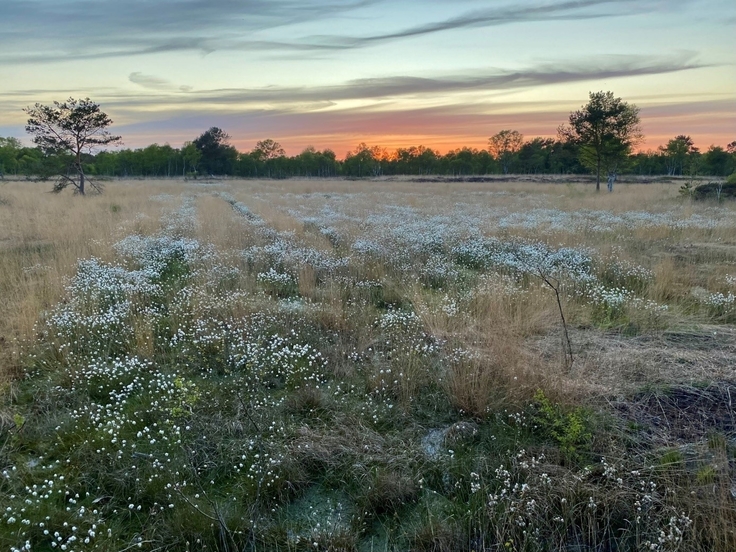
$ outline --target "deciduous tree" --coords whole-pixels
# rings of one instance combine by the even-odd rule
[[[683,135],[679,135],[667,142],[666,146],[660,146],[659,149],[666,158],[667,171],[669,176],[678,174],[683,175],[687,159],[693,154],[698,152],[698,148],[695,147],[693,141],[690,136]]]
[[[0,178],[1,180],[6,172],[17,172],[18,161],[22,150],[22,145],[18,139],[11,137],[6,138],[0,137]]]
[[[372,148],[362,141],[354,150],[347,153],[343,165],[343,169],[346,175],[362,177],[365,176],[377,176],[381,174],[381,158],[375,159],[374,154],[381,155],[381,148]]]
[[[185,176],[189,172],[190,172],[196,175],[198,165],[202,156],[200,151],[193,142],[185,142],[181,152],[183,164],[182,171]]]
[[[25,130],[33,136],[33,141],[47,154],[71,154],[72,162],[66,173],[59,175],[59,179],[53,188],[53,192],[60,192],[71,184],[77,193],[85,195],[85,176],[83,154],[91,154],[99,147],[121,143],[121,137],[110,134],[107,129],[113,122],[108,115],[101,111],[99,105],[88,98],[78,100],[70,97],[65,103],[55,102],[52,106],[37,104],[24,110],[29,116]],[[101,192],[100,183],[90,180],[90,184],[96,191]]]
[[[271,139],[266,139],[257,142],[255,147],[251,154],[254,157],[259,161],[265,161],[279,157],[285,156],[285,151],[279,143]]]
[[[489,152],[502,166],[504,174],[508,174],[510,166],[514,156],[520,151],[523,145],[524,141],[523,135],[515,130],[502,130],[489,139]]]
[[[733,169],[731,165],[732,158],[730,154],[723,148],[719,146],[711,145],[707,151],[703,155],[703,160],[704,169],[707,174],[718,176],[727,176]]]

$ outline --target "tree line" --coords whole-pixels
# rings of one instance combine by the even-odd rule
[[[390,149],[361,143],[341,161],[331,149],[319,151],[310,146],[295,156],[286,156],[277,142],[273,142],[277,147],[276,153],[269,153],[258,147],[248,152],[238,152],[233,146],[222,144],[210,151],[203,151],[188,143],[181,148],[155,144],[143,148],[114,150],[84,155],[87,173],[91,175],[115,177],[165,177],[207,175],[274,178],[347,176],[352,177],[369,177],[387,175],[441,175],[464,176],[495,174],[581,174],[589,172],[579,161],[579,147],[556,139],[534,138],[524,141],[517,150],[498,156],[485,149],[465,147],[452,150],[444,154],[424,146]],[[689,136],[678,136],[656,149],[629,154],[620,174],[685,176],[690,175],[727,176],[736,170],[736,141],[727,147],[711,146],[704,151],[694,146]],[[62,154],[46,155],[40,148],[23,146],[17,138],[0,138],[0,174],[21,176],[57,175],[59,167],[65,166],[69,156]]]
[[[613,96],[611,92],[590,93],[589,102],[570,115],[568,123],[560,126],[556,138],[526,138],[516,130],[502,130],[489,138],[486,149],[462,147],[443,154],[431,148],[421,146],[393,149],[361,143],[339,160],[331,149],[318,150],[310,146],[297,155],[287,156],[282,146],[271,138],[259,141],[251,151],[239,152],[230,142],[231,137],[220,128],[212,127],[180,148],[157,144],[135,149],[104,149],[100,147],[120,144],[120,137],[109,134],[106,129],[112,122],[92,100],[70,100],[50,106],[36,105],[25,110],[30,116],[26,130],[34,136],[35,147],[26,147],[16,138],[0,138],[0,174],[34,177],[62,177],[61,188],[71,183],[83,193],[84,177],[183,177],[224,176],[270,178],[311,177],[372,177],[394,175],[431,175],[464,176],[499,174],[596,174],[598,189],[602,175],[608,179],[609,190],[618,174],[686,176],[726,176],[736,171],[736,140],[725,147],[713,145],[702,152],[687,135],[676,136],[655,150],[634,152],[634,147],[642,140],[637,107]],[[87,134],[79,135],[82,126]]]

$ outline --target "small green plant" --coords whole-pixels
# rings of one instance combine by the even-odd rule
[[[592,434],[589,427],[590,423],[588,413],[580,407],[565,413],[560,406],[552,403],[542,390],[538,390],[535,394],[534,399],[536,410],[534,417],[534,422],[539,429],[554,440],[567,459],[579,461],[592,440]]]
[[[174,289],[183,284],[190,272],[190,268],[188,263],[184,256],[178,252],[174,252],[171,256],[165,259],[165,264],[158,277],[158,281],[166,287]]]
[[[672,449],[665,452],[660,459],[660,464],[663,466],[669,466],[678,465],[682,463],[683,457],[680,451]]]
[[[728,447],[728,442],[725,436],[719,433],[713,432],[708,435],[707,443],[709,450],[716,452],[723,452],[727,451]]]
[[[178,398],[178,403],[171,408],[171,413],[174,418],[182,418],[192,413],[192,409],[200,399],[201,395],[195,383],[190,383],[180,377],[176,377],[174,381],[174,386],[177,392]]]
[[[716,478],[716,471],[712,465],[707,465],[699,469],[697,473],[696,478],[697,482],[702,485],[706,485],[713,484]]]
[[[26,421],[25,417],[18,413],[13,414],[13,421],[15,425],[15,426],[18,430],[23,427]]]
[[[684,197],[689,199],[693,199],[696,187],[694,185],[692,180],[689,180],[679,188],[679,194]]]

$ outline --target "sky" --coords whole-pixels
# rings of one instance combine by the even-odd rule
[[[360,142],[392,148],[421,145],[445,151],[463,146],[486,148],[488,137],[504,129],[516,129],[528,137],[555,137],[557,127],[586,102],[591,91],[607,90],[640,108],[645,139],[641,149],[654,148],[679,134],[690,135],[701,149],[736,141],[736,2],[732,0],[236,0],[0,0],[0,136],[25,137],[23,107],[74,97],[90,97],[115,121],[111,129],[122,136],[126,147],[168,143],[177,148],[213,126],[223,128],[240,151],[250,151],[258,140],[270,138],[280,142],[291,155],[308,146],[333,149],[340,158]]]

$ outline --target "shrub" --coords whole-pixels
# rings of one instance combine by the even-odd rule
[[[725,182],[711,182],[696,187],[693,192],[693,197],[695,200],[718,199],[732,199],[736,198],[736,179],[734,179],[733,175]]]
[[[553,404],[545,395],[540,389],[535,396],[535,411],[534,420],[541,432],[554,440],[568,460],[580,460],[588,449],[592,436],[588,414],[580,407],[566,413],[559,405]]]

